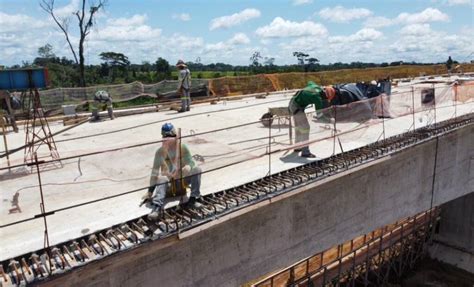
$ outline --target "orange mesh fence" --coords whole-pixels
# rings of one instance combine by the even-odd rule
[[[469,100],[471,100],[474,94],[474,81],[460,81],[460,84],[453,87],[455,100],[461,102],[466,102]]]
[[[298,89],[304,87],[310,79],[320,85],[328,85],[338,83],[346,83],[363,81],[367,82],[376,79],[391,77],[392,78],[404,78],[430,74],[440,74],[445,72],[445,65],[434,65],[432,66],[402,66],[379,68],[357,69],[351,69],[321,72],[265,74],[251,76],[227,77],[212,79],[192,79],[192,93],[202,96],[228,96],[269,92],[290,89]],[[76,104],[92,100],[95,93],[99,90],[105,90],[110,94],[115,102],[128,101],[140,96],[155,97],[159,100],[177,99],[176,93],[177,81],[164,81],[151,85],[145,85],[140,82],[135,82],[127,84],[95,86],[82,88],[60,88],[40,91],[43,106],[48,109],[59,108],[63,105]],[[459,88],[459,100],[461,101],[473,90],[472,83]],[[464,72],[474,70],[474,64],[463,64]]]

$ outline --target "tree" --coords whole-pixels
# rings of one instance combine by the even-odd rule
[[[251,66],[256,67],[260,66],[259,60],[263,58],[262,57],[260,53],[260,52],[257,51],[252,54],[252,55],[249,59],[251,62]]]
[[[102,75],[104,72],[114,81],[117,74],[117,70],[121,71],[122,77],[126,78],[128,73],[127,72],[127,67],[131,64],[127,56],[121,53],[109,52],[102,52],[99,56],[105,62],[102,68]]]
[[[90,2],[88,12],[86,12],[86,0],[82,0],[81,9],[73,13],[76,17],[78,21],[79,31],[79,40],[77,53],[71,42],[69,31],[69,27],[70,17],[60,17],[55,14],[55,0],[41,0],[40,7],[51,16],[54,21],[63,33],[75,60],[75,63],[79,65],[79,86],[85,87],[86,84],[85,79],[85,71],[84,44],[86,37],[90,34],[91,28],[95,25],[94,18],[97,12],[105,6],[107,0],[100,0],[96,5]]]
[[[38,48],[38,54],[40,58],[47,58],[45,59],[55,58],[56,56],[53,51],[53,47],[49,43],[44,46]]]
[[[305,71],[306,73],[309,69],[309,71],[313,71],[314,69],[314,68],[319,61],[317,58],[312,57],[307,59],[306,58],[307,64],[306,66],[305,64]]]
[[[149,61],[142,61],[142,63],[140,67],[141,71],[144,72],[150,72],[152,70],[152,66]]]
[[[113,66],[117,66],[122,67],[130,65],[130,61],[129,61],[127,56],[121,53],[109,52],[101,52],[103,53],[99,54],[100,58],[104,61],[105,61],[107,65]]]
[[[170,66],[168,61],[160,57],[159,57],[156,62],[155,64],[157,73],[157,80],[159,81],[170,78],[171,76],[171,71]]]
[[[293,51],[293,56],[297,57],[298,63],[299,65],[303,66],[306,58],[310,56],[309,55],[305,53],[301,52],[299,52],[295,51],[294,53]]]
[[[274,66],[274,64],[275,58],[271,57],[265,57],[264,59],[264,63],[266,66],[270,66],[270,67]]]

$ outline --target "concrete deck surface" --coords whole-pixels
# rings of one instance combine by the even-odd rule
[[[182,129],[182,136],[198,135],[184,138],[183,142],[188,144],[192,153],[201,155],[205,161],[199,164],[204,171],[201,190],[204,195],[255,180],[264,176],[309,162],[286,149],[293,147],[289,144],[288,129],[285,124],[275,125],[270,130],[259,123],[259,118],[271,107],[286,107],[292,93],[277,93],[264,99],[246,98],[240,100],[220,102],[216,105],[204,104],[195,105],[190,112],[181,114],[171,111],[167,111],[122,117],[97,123],[86,123],[55,137],[59,153],[62,158],[97,151],[119,148],[142,143],[160,141],[160,126],[167,121]],[[147,188],[154,154],[160,143],[153,143],[148,145],[62,161],[63,167],[42,171],[41,175],[46,211],[53,210],[141,188]],[[337,131],[340,143],[333,138],[333,122],[312,119],[310,140],[317,141],[310,146],[319,159],[344,151],[360,147],[384,137],[388,137],[413,129],[413,117],[417,128],[438,121],[473,112],[474,102],[471,96],[471,100],[454,106],[452,101],[446,99],[437,106],[436,113],[431,109],[390,119],[372,119],[362,122],[337,122]],[[140,199],[147,189],[115,198],[62,211],[47,217],[50,243],[52,245],[147,214],[151,210],[145,206],[139,207]],[[40,214],[40,197],[38,185],[38,175],[25,168],[18,168],[11,171],[5,170],[0,171],[0,226]],[[44,221],[39,219],[0,229],[0,261],[44,247]],[[402,111],[409,105],[411,86],[402,85],[394,89],[390,104],[394,111]],[[22,129],[19,134],[8,133],[8,144],[10,149],[23,145],[25,136]],[[9,214],[12,197],[19,191],[19,202],[22,212]],[[23,151],[11,155],[11,164],[21,164],[23,160]],[[269,134],[273,138],[271,148],[275,152],[271,156],[265,155],[269,141]],[[64,128],[61,123],[50,123],[52,133]],[[436,84],[436,92],[445,95],[445,84]],[[430,87],[431,84],[416,83],[415,87]],[[1,159],[0,167],[6,167],[6,159]],[[200,135],[200,133],[214,130],[218,131]],[[218,168],[234,163],[238,163],[224,168]],[[250,124],[234,128],[230,127],[246,124]]]

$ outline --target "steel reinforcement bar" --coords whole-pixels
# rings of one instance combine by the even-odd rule
[[[470,124],[474,123],[474,113],[466,115],[398,135],[349,151],[318,161],[267,176],[253,182],[204,196],[199,200],[202,205],[201,209],[177,207],[166,209],[157,220],[149,220],[146,215],[79,238],[0,262],[0,282],[5,286],[12,286],[41,281],[91,262],[121,251],[137,247],[143,242],[165,238],[176,234],[181,231],[189,230],[224,215],[267,199],[279,194],[289,192],[308,183],[320,180],[346,170],[380,158]]]

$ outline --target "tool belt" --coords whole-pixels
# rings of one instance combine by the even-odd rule
[[[186,192],[187,184],[186,184],[184,179],[175,179],[171,178],[169,183],[169,187],[166,193],[165,198],[175,197],[178,196],[182,196],[186,195]]]

